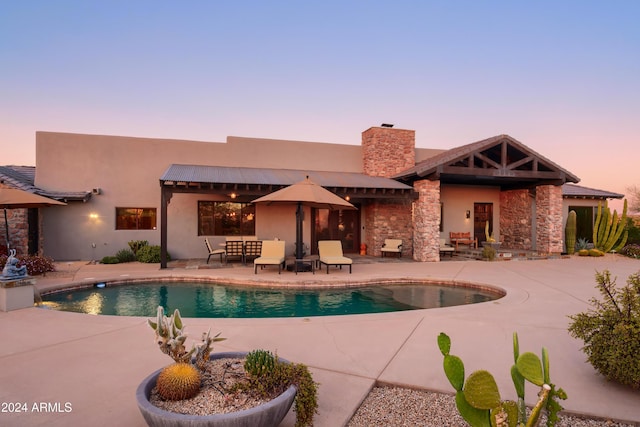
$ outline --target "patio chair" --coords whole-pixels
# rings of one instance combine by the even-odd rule
[[[254,259],[254,274],[257,274],[258,265],[263,268],[269,265],[278,265],[278,273],[280,274],[285,265],[285,242],[280,240],[267,240],[262,242],[260,257]]]
[[[225,243],[225,252],[226,254],[225,259],[225,263],[228,262],[229,257],[236,257],[240,259],[243,265],[245,264],[244,251],[244,246],[242,240],[227,240]]]
[[[318,241],[319,261],[322,267],[324,263],[327,267],[327,275],[329,272],[329,265],[339,266],[341,270],[343,265],[349,265],[349,272],[351,275],[352,269],[352,259],[344,256],[342,248],[342,242],[338,240],[327,240],[323,241]]]
[[[386,254],[393,254],[397,253],[399,258],[401,257],[403,243],[401,239],[386,239],[381,249],[381,253],[383,258]]]
[[[452,246],[446,243],[446,239],[441,238],[440,240],[439,247],[439,251],[441,256],[445,255],[448,253],[452,258],[455,251],[455,248]]]
[[[222,264],[223,257],[226,253],[224,249],[213,249],[208,239],[209,238],[205,238],[205,244],[208,251],[208,256],[206,264],[207,263],[208,264],[211,257],[211,256],[215,255],[219,255],[220,257],[220,261]]]
[[[258,240],[245,240],[244,245],[244,255],[245,263],[258,257],[261,256],[262,245],[262,241]]]

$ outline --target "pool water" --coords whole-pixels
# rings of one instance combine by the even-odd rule
[[[202,318],[242,318],[297,317],[377,313],[452,306],[484,302],[501,298],[501,293],[466,287],[414,284],[306,290],[295,289],[274,289],[198,283],[170,283],[162,282],[71,290],[42,296],[44,306],[51,309],[99,315],[144,316],[154,316],[160,304],[170,313],[177,308],[183,317]]]

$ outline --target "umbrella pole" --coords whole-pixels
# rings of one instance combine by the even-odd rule
[[[296,259],[302,259],[303,257],[303,208],[302,203],[299,202],[297,205],[296,216]]]
[[[10,247],[9,238],[9,228],[7,216],[7,210],[8,209],[4,208],[5,232],[6,240],[7,254],[8,256]]]

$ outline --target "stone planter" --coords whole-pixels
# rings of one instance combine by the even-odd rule
[[[151,404],[149,398],[152,390],[155,386],[161,368],[143,380],[136,391],[136,397],[139,408],[148,425],[154,427],[176,427],[187,426],[194,427],[205,426],[228,427],[267,427],[278,426],[287,414],[293,403],[296,393],[296,387],[292,385],[283,394],[268,402],[250,409],[230,413],[209,415],[204,416],[179,414],[161,409]],[[246,356],[247,352],[223,352],[210,355],[210,360],[225,358],[242,358]],[[283,358],[279,360],[286,362]]]
[[[491,247],[497,251],[498,249],[499,251],[502,242],[494,242],[482,241],[481,243],[483,247],[483,248],[488,246]]]

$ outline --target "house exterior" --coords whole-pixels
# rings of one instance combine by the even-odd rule
[[[46,132],[36,132],[36,164],[33,188],[67,201],[67,206],[40,210],[41,251],[57,260],[98,259],[128,247],[128,241],[143,240],[160,245],[174,259],[199,258],[206,256],[204,237],[217,246],[229,235],[256,235],[259,239],[285,239],[289,253],[293,253],[295,237],[295,206],[254,205],[250,201],[308,177],[356,206],[358,211],[333,211],[305,208],[303,231],[306,246],[314,254],[317,240],[341,239],[345,253],[357,253],[366,246],[366,254],[379,255],[385,238],[403,239],[403,255],[419,261],[439,261],[439,238],[448,238],[450,232],[470,232],[484,241],[485,222],[504,247],[548,253],[563,253],[564,223],[570,204],[591,209],[601,200],[622,195],[570,185],[579,181],[578,177],[506,134],[448,150],[415,148],[415,131],[380,125],[363,131],[360,145],[350,145],[235,137],[228,137],[224,143]],[[571,199],[563,197],[564,192],[572,193]]]

